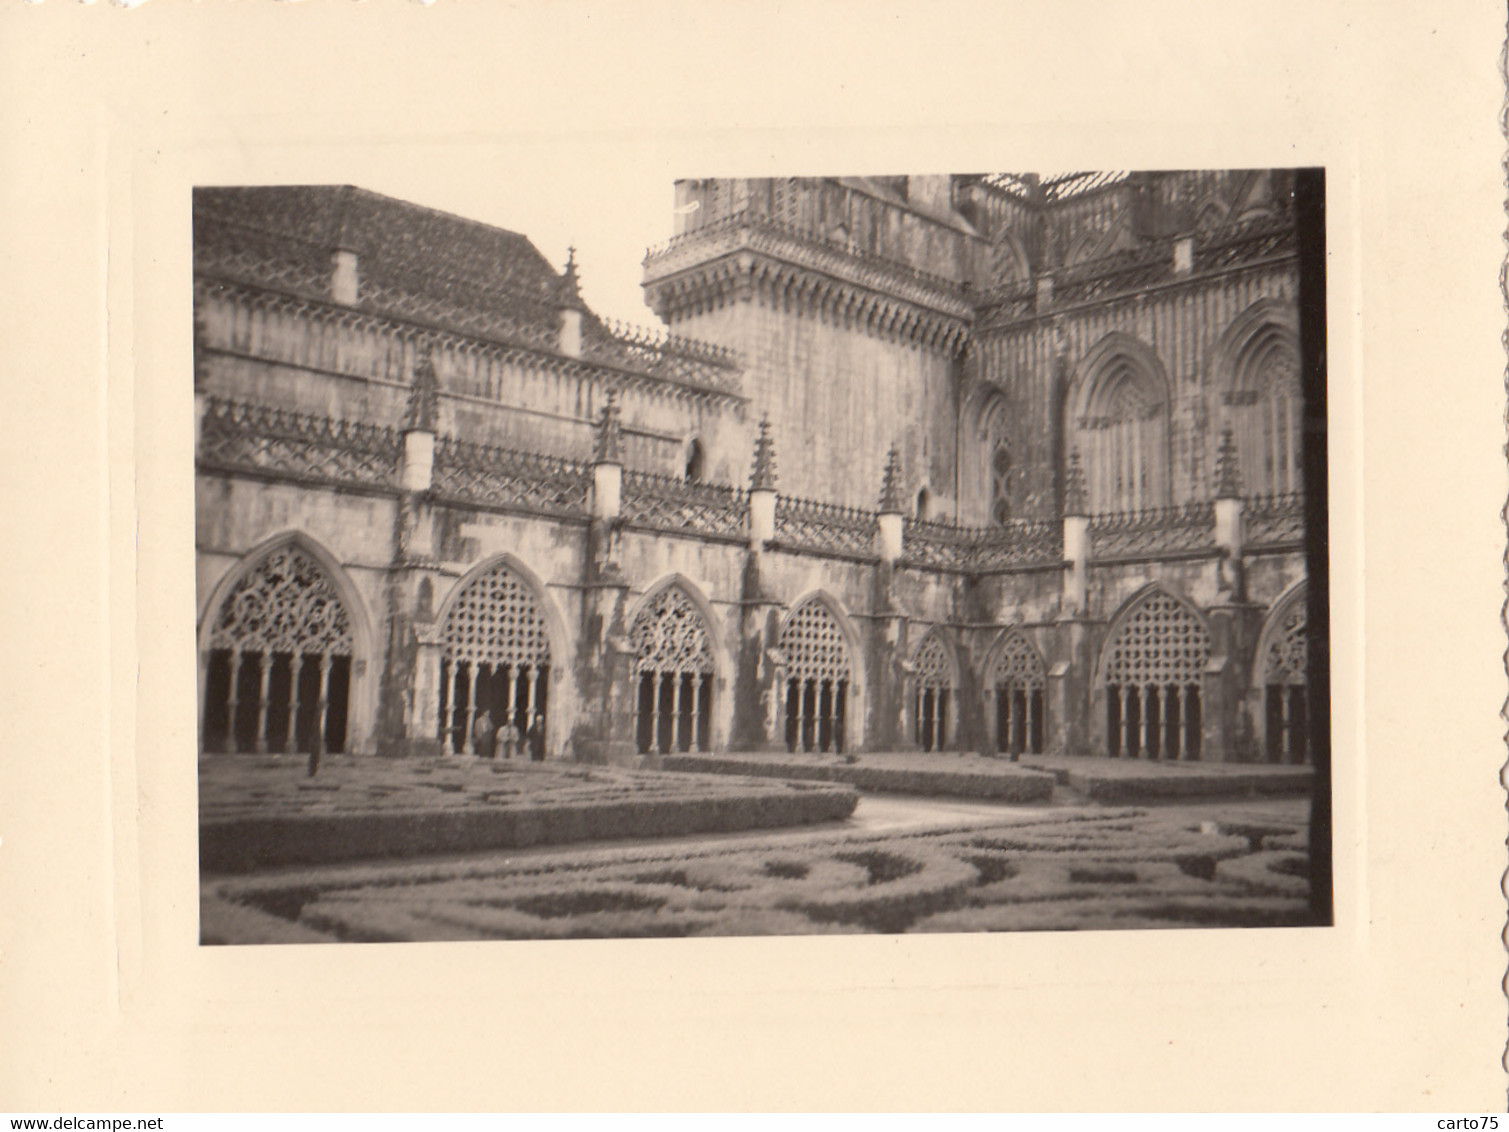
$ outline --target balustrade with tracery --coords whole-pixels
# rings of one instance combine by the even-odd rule
[[[472,580],[453,602],[444,625],[440,696],[440,740],[446,753],[493,756],[500,747],[505,758],[516,754],[538,760],[544,758],[549,686],[552,658],[546,627],[530,585],[506,563]]]
[[[953,672],[946,647],[936,632],[930,632],[922,640],[912,658],[914,741],[925,751],[943,750],[949,738],[949,718],[954,690]]]
[[[732,487],[678,479],[656,474],[625,469],[622,476],[621,518],[626,525],[682,534],[705,534],[741,540],[747,538],[748,494]]]
[[[1201,742],[1201,684],[1210,653],[1210,636],[1197,616],[1172,596],[1156,591],[1142,598],[1121,621],[1108,648],[1101,678],[1106,690],[1108,754],[1115,757],[1179,760],[1199,759]]]
[[[334,484],[391,488],[395,482],[402,442],[396,429],[208,396],[201,424],[199,460],[202,467],[280,475]]]
[[[630,631],[636,678],[636,717],[634,732],[639,753],[697,752],[710,749],[715,666],[709,635],[702,613],[684,592],[673,585],[655,596],[637,615]]]
[[[877,516],[872,512],[840,505],[780,496],[777,501],[775,515],[775,539],[780,546],[869,559],[873,558]]]
[[[1261,685],[1264,690],[1265,754],[1269,762],[1302,764],[1309,761],[1307,679],[1307,608],[1303,589],[1283,607],[1268,633],[1263,655],[1259,659],[1262,669]]]
[[[987,684],[995,698],[996,750],[1016,758],[1019,754],[1042,754],[1046,727],[1045,706],[1046,683],[1044,665],[1037,651],[1020,633],[1013,631],[1006,638],[991,669]]]
[[[848,646],[835,617],[822,603],[814,599],[804,603],[789,618],[780,635],[778,647],[786,662],[786,743],[789,751],[844,751],[846,738],[845,729],[852,675]]]
[[[202,739],[205,752],[316,753],[344,749],[354,640],[349,615],[321,567],[302,551],[287,545],[268,554],[237,582],[215,614],[206,673]]]

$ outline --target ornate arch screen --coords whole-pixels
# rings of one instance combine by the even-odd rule
[[[1265,636],[1263,655],[1259,658],[1264,692],[1265,752],[1270,762],[1304,763],[1309,761],[1307,679],[1307,608],[1305,593],[1301,588],[1278,610]]]
[[[350,616],[321,567],[309,556],[291,545],[268,553],[241,577],[216,612],[211,635],[205,686],[203,741],[205,751],[308,752],[341,751],[345,744],[353,646]]]
[[[1155,384],[1127,359],[1117,359],[1100,376],[1090,415],[1082,424],[1085,431],[1082,439],[1091,511],[1098,513],[1122,513],[1162,506],[1167,502],[1166,463],[1167,435],[1167,407]]]
[[[552,660],[547,631],[531,586],[504,562],[471,581],[453,602],[444,624],[440,698],[442,748],[450,753],[543,759],[548,711],[548,679]]]
[[[996,749],[1015,758],[1023,753],[1042,753],[1044,746],[1046,677],[1042,661],[1036,650],[1020,633],[1013,631],[1006,638],[991,669],[988,685],[995,697]]]
[[[1102,678],[1106,688],[1108,745],[1110,756],[1157,759],[1198,759],[1200,751],[1201,717],[1201,683],[1210,652],[1209,635],[1199,619],[1191,610],[1170,595],[1154,591],[1141,599],[1121,620],[1107,652]]]
[[[914,741],[925,751],[942,750],[948,740],[951,702],[953,697],[953,670],[946,647],[935,630],[925,635],[912,656],[913,678],[913,703]]]
[[[657,594],[636,616],[630,632],[636,676],[636,739],[640,753],[694,752],[709,749],[714,672],[714,660],[707,627],[700,610],[681,589],[673,585]]]
[[[786,707],[786,740],[789,751],[843,751],[851,672],[848,648],[836,619],[822,603],[814,599],[803,604],[789,618],[780,635],[779,648],[786,660],[787,682]]]

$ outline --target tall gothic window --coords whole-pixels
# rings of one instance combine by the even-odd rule
[[[684,474],[685,481],[690,483],[701,482],[704,474],[704,450],[699,440],[693,439],[688,446]]]
[[[1244,492],[1254,495],[1285,494],[1302,490],[1302,405],[1297,354],[1289,334],[1270,324],[1255,334],[1239,355],[1233,388],[1228,396],[1238,448],[1240,473]]]
[[[953,671],[946,646],[936,631],[930,631],[924,637],[912,657],[913,677],[913,718],[914,740],[923,751],[943,750],[949,739],[950,713],[954,691]]]
[[[1169,501],[1168,398],[1158,361],[1146,346],[1123,335],[1115,335],[1095,351],[1084,380],[1085,394],[1078,408],[1076,444],[1083,460],[1088,503],[1092,513],[1124,513],[1165,506]]]
[[[353,640],[349,614],[322,569],[313,559],[292,545],[271,551],[236,583],[216,614],[211,636],[205,686],[203,741],[206,752],[301,752],[342,751],[345,745]]]
[[[1101,679],[1105,688],[1109,755],[1116,757],[1177,760],[1199,758],[1201,730],[1201,683],[1210,652],[1209,634],[1197,616],[1185,605],[1168,594],[1154,590],[1137,601],[1119,621],[1105,657]]]
[[[1009,491],[1010,487],[1011,463],[1010,450],[1003,440],[997,443],[991,457],[990,477],[991,519],[994,524],[1004,526],[1008,524],[1011,516]]]
[[[640,753],[694,752],[709,749],[714,673],[714,660],[706,625],[699,609],[682,590],[672,585],[655,596],[636,616],[629,635],[635,656],[636,740]]]
[[[1307,679],[1307,609],[1304,587],[1300,587],[1274,614],[1264,637],[1259,660],[1263,693],[1265,755],[1271,763],[1305,763],[1309,761]]]
[[[1006,525],[1011,517],[1012,459],[1009,435],[1007,402],[1001,397],[996,395],[980,418],[978,437],[980,445],[978,471],[986,519],[991,524]]]
[[[1045,708],[1046,677],[1043,662],[1036,649],[1018,632],[1012,631],[1007,637],[991,669],[987,684],[995,698],[996,751],[1013,755],[1043,753],[1046,727]]]
[[[835,617],[822,602],[815,598],[807,600],[788,618],[777,644],[786,661],[786,744],[790,751],[844,751],[846,736],[846,722],[852,673],[848,647]]]
[[[515,755],[537,759],[544,758],[551,653],[545,624],[530,585],[506,563],[502,563],[468,583],[452,604],[444,625],[440,699],[442,748],[450,753]],[[491,723],[478,728],[478,719]]]

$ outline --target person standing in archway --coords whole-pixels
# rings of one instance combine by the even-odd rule
[[[531,761],[543,761],[545,756],[543,722],[541,715],[535,713],[527,734],[527,742]]]
[[[491,759],[495,756],[495,743],[496,733],[490,708],[478,715],[475,721],[473,732],[474,749],[477,756],[482,758]]]

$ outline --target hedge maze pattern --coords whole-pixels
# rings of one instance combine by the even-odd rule
[[[340,872],[233,882],[210,894],[224,921],[234,909],[260,912],[261,930],[273,937],[343,941],[488,940],[798,934],[998,931],[1203,926],[1274,926],[1306,923],[1308,904],[1306,837],[1302,803],[1277,804],[1202,820],[1185,811],[1100,810],[930,834],[854,836],[694,850],[646,849],[605,859],[580,856],[511,864],[505,861],[354,867]]]

